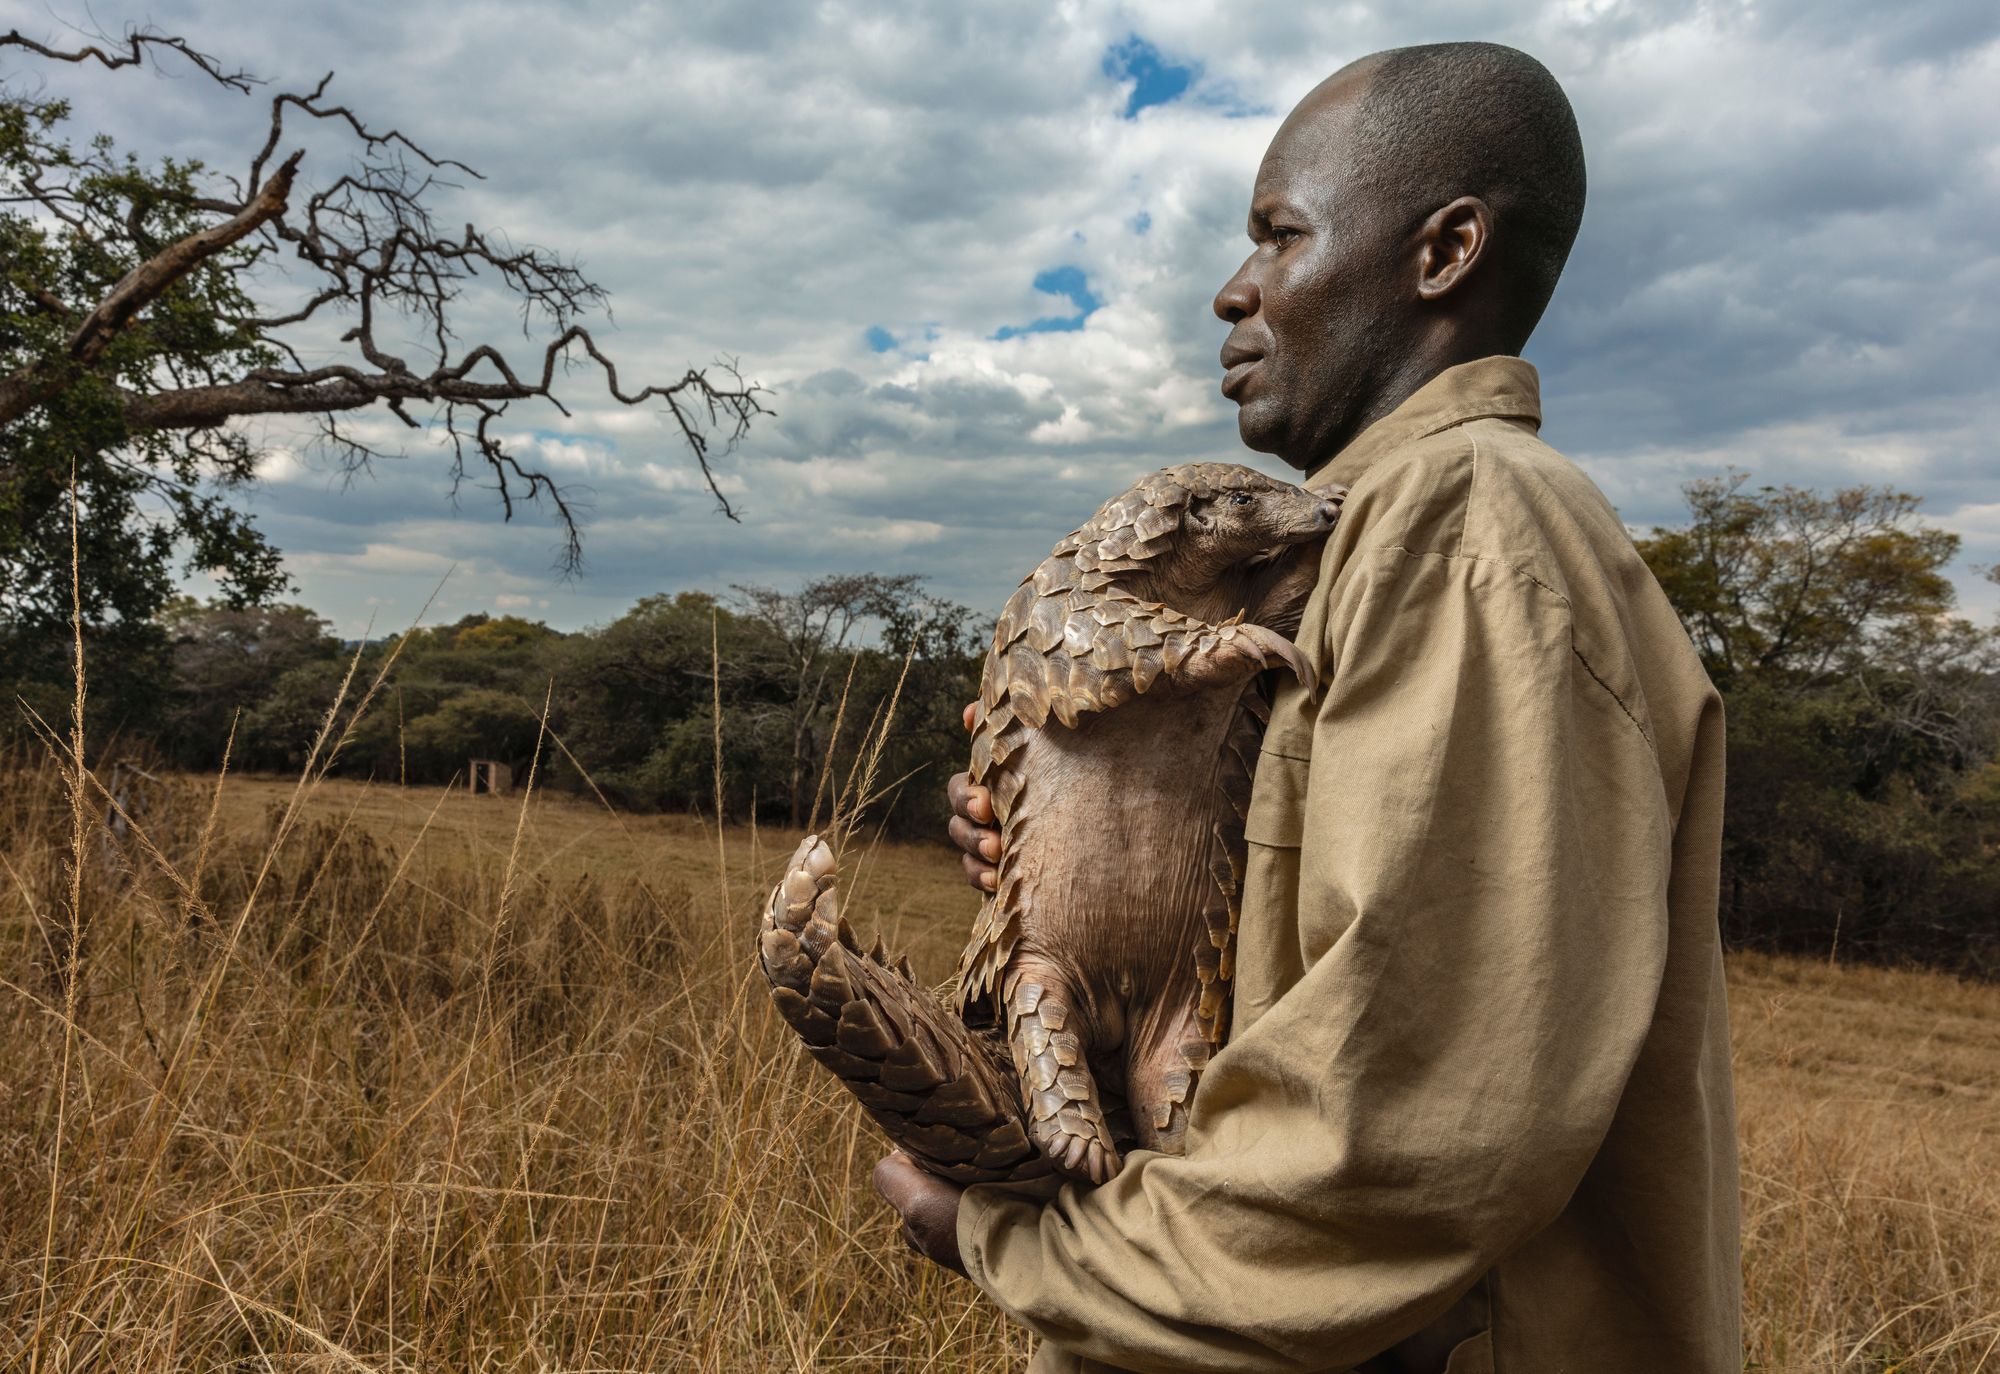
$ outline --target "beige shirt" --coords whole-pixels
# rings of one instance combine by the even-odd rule
[[[1682,628],[1609,503],[1578,468],[1541,442],[1535,369],[1497,356],[1445,371],[1308,480],[1351,487],[1298,640],[1319,666],[1320,695],[1281,687],[1255,779],[1231,1041],[1200,1080],[1184,1158],[1135,1152],[1111,1184],[1038,1203],[989,1186],[968,1192],[958,1232],[969,1274],[1000,1307],[1046,1338],[1035,1369],[1448,1371],[1452,1374],[1701,1374],[1740,1369],[1737,1157],[1717,902],[1723,783],[1722,708]]]

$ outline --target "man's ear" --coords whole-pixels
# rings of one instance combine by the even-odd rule
[[[1492,236],[1492,216],[1489,206],[1479,197],[1463,196],[1438,209],[1425,222],[1418,234],[1419,261],[1418,298],[1429,303],[1441,300],[1464,283],[1486,256]]]

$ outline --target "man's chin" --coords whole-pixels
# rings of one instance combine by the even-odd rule
[[[1244,445],[1253,451],[1272,455],[1304,472],[1309,465],[1298,461],[1293,455],[1292,446],[1287,442],[1290,437],[1290,427],[1284,423],[1282,414],[1273,413],[1277,408],[1264,403],[1261,397],[1239,404],[1238,421],[1239,437]]]

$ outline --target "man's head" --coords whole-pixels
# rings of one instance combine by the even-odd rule
[[[1217,315],[1234,326],[1223,349],[1224,393],[1238,402],[1242,440],[1303,470],[1315,467],[1445,367],[1490,353],[1518,353],[1548,304],[1580,222],[1586,188],[1581,144],[1571,106],[1548,71],[1525,53],[1493,43],[1450,43],[1392,50],[1353,62],[1316,88],[1289,115],[1263,158],[1253,193],[1249,229],[1256,248],[1214,300]]]

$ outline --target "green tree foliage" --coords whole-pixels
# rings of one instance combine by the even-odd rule
[[[70,673],[72,477],[76,496],[76,557],[83,570],[80,610],[95,658],[132,669],[103,675],[97,703],[114,724],[146,719],[144,683],[158,675],[162,645],[155,619],[170,597],[179,566],[209,569],[233,605],[251,604],[284,587],[278,555],[227,498],[253,479],[255,454],[239,434],[220,430],[183,434],[128,430],[119,396],[160,376],[201,378],[268,367],[278,356],[240,321],[254,313],[239,279],[249,256],[240,246],[221,249],[161,291],[150,313],[117,332],[88,364],[72,360],[66,347],[84,302],[101,300],[162,246],[196,233],[208,217],[193,206],[200,164],[167,160],[149,172],[99,138],[80,151],[56,136],[71,110],[66,101],[28,101],[0,87],[0,203],[19,203],[24,187],[61,176],[67,221],[0,209],[0,378],[19,379],[39,366],[59,405],[37,404],[0,427],[0,659],[9,665],[7,686],[44,706],[59,700]]]
[[[161,613],[160,626],[170,646],[173,689],[161,703],[162,742],[175,762],[194,767],[213,765],[233,733],[237,738],[232,752],[238,766],[272,768],[285,766],[306,741],[293,738],[291,714],[278,703],[298,701],[300,684],[335,682],[342,663],[339,644],[322,618],[305,607],[291,604],[236,606],[224,598],[204,603],[180,596]],[[310,710],[311,692],[303,703]]]
[[[966,608],[927,595],[918,577],[865,577],[818,580],[797,592],[720,600],[702,593],[650,596],[607,625],[569,636],[515,616],[470,615],[453,624],[414,632],[400,643],[372,708],[353,724],[336,770],[346,775],[430,785],[461,780],[472,757],[505,760],[524,778],[547,715],[549,733],[541,750],[539,785],[602,793],[625,808],[711,811],[715,805],[715,698],[722,698],[723,807],[730,816],[784,823],[792,819],[794,777],[803,776],[801,822],[859,791],[867,756],[875,756],[876,798],[867,815],[904,833],[931,831],[942,823],[941,780],[962,766],[966,743],[958,712],[977,689],[976,629]],[[180,600],[164,618],[172,644],[168,753],[185,767],[216,768],[233,724],[235,767],[280,771],[298,767],[351,668],[357,684],[373,681],[392,649],[389,641],[343,650],[313,613],[291,606],[245,609]],[[812,673],[802,673],[799,647],[752,606],[810,607],[809,620],[845,617],[864,592],[873,599],[816,649]],[[877,751],[869,733],[894,700],[894,713]],[[803,736],[813,752],[802,760],[796,751]]]
[[[618,620],[566,641],[545,660],[555,688],[553,719],[575,759],[601,788],[624,803],[651,808],[712,809],[714,737],[712,702],[719,682],[724,704],[724,749],[728,762],[725,804],[734,815],[748,814],[757,780],[768,777],[780,756],[763,705],[777,696],[776,647],[765,634],[705,593],[646,596]],[[782,799],[781,791],[766,790],[759,800]]]
[[[564,531],[563,560],[573,568],[581,546],[565,491],[511,451],[504,428],[512,406],[553,405],[572,361],[587,361],[620,404],[659,406],[711,482],[711,429],[733,441],[761,411],[756,387],[690,370],[677,379],[627,390],[583,322],[606,298],[575,264],[470,227],[446,229],[432,217],[432,200],[473,170],[369,124],[328,95],[330,76],[308,92],[279,92],[239,130],[244,161],[234,177],[189,160],[146,161],[99,134],[69,135],[73,105],[45,93],[49,67],[116,73],[154,64],[248,95],[258,84],[171,36],[134,29],[120,42],[63,49],[14,31],[0,33],[0,664],[0,686],[42,708],[60,704],[70,675],[72,490],[85,648],[97,666],[91,704],[112,723],[164,725],[152,712],[167,649],[162,616],[182,572],[206,571],[232,609],[265,603],[288,587],[277,553],[234,502],[255,477],[259,453],[235,423],[249,416],[292,415],[317,431],[321,451],[353,471],[379,456],[341,423],[367,410],[389,413],[447,455],[453,482],[484,475],[509,518],[521,500],[548,505]],[[547,338],[523,357],[455,336],[456,303],[469,288],[501,293]],[[305,169],[299,125],[350,140],[352,164]]]
[[[1684,488],[1692,519],[1685,529],[1657,531],[1641,550],[1687,625],[1714,680],[1725,689],[1746,676],[1810,687],[1853,672],[1860,665],[1894,652],[1898,642],[1950,612],[1955,590],[1943,570],[1959,549],[1958,536],[1914,522],[1922,498],[1885,488],[1855,487],[1826,495],[1795,487],[1747,488],[1746,474],[1693,481]]]
[[[1866,485],[1826,494],[1793,487],[1751,487],[1742,474],[1689,483],[1690,523],[1640,542],[1642,552],[1682,617],[1727,705],[1729,741],[1723,918],[1727,934],[1738,942],[1940,960],[2000,971],[2000,789],[1994,785],[2000,740],[2000,637],[1953,614],[1954,590],[1944,571],[1959,549],[1957,536],[1918,523],[1916,496]]]
[[[964,607],[928,596],[913,575],[819,578],[793,593],[747,588],[729,603],[700,593],[648,597],[612,624],[567,640],[545,661],[556,687],[552,719],[572,753],[601,788],[632,805],[711,810],[715,791],[715,696],[722,698],[723,805],[730,814],[796,824],[827,815],[834,796],[858,780],[856,759],[867,748],[871,724],[895,701],[893,721],[877,761],[877,784],[910,780],[872,810],[899,831],[919,831],[939,820],[942,777],[962,766],[965,742],[957,713],[976,690],[978,665],[972,616]]]
[[[863,653],[851,695],[860,703],[897,699],[896,721],[878,765],[882,782],[896,785],[885,816],[896,832],[938,836],[947,815],[941,803],[944,779],[965,768],[970,746],[962,718],[964,705],[977,697],[980,675],[991,627],[958,603],[918,596],[899,603],[886,618],[880,648]]]
[[[790,741],[786,788],[789,824],[804,825],[811,808],[815,765],[826,753],[824,710],[831,694],[843,687],[834,672],[852,659],[846,652],[850,639],[863,624],[909,614],[922,618],[922,607],[909,608],[920,581],[912,575],[842,574],[815,579],[793,594],[757,585],[736,588],[746,615],[768,632],[767,643],[776,648],[783,690],[765,707],[779,718]]]

